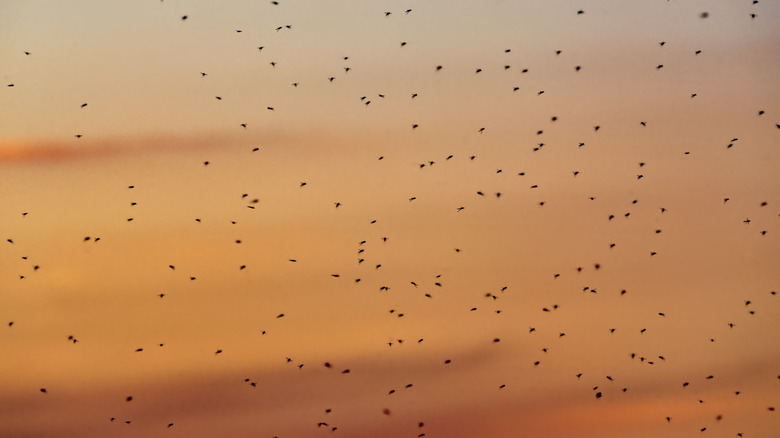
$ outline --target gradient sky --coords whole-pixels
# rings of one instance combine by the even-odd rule
[[[770,436],[780,429],[780,296],[780,172],[780,4],[768,1],[449,1],[265,0],[197,1],[3,0],[0,11],[0,436],[365,437],[605,437]]]

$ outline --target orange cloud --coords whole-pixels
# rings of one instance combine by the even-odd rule
[[[216,146],[235,139],[234,136],[214,133],[208,133],[201,135],[149,135],[141,137],[126,137],[89,139],[75,138],[70,141],[44,140],[33,141],[25,140],[10,140],[0,141],[0,163],[41,163],[60,162],[131,154],[170,151],[181,151],[207,148]]]

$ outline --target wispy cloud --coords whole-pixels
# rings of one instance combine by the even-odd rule
[[[198,150],[221,146],[228,142],[236,140],[236,136],[229,134],[206,133],[191,135],[153,135],[134,137],[101,138],[97,139],[75,138],[69,141],[45,140],[34,141],[24,140],[0,140],[0,163],[47,163],[100,158],[132,154],[162,152]]]

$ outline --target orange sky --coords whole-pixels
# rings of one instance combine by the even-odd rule
[[[779,5],[769,2],[488,1],[407,1],[197,1],[69,2],[9,0],[0,8],[0,436],[41,437],[130,436],[210,436],[544,437],[771,436],[779,427],[780,392],[779,299],[780,165]]]

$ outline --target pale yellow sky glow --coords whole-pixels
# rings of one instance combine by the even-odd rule
[[[780,5],[769,0],[665,1],[442,1],[186,0],[98,1],[6,0],[0,8],[0,437],[506,437],[772,437],[780,430],[780,270],[780,56]]]

